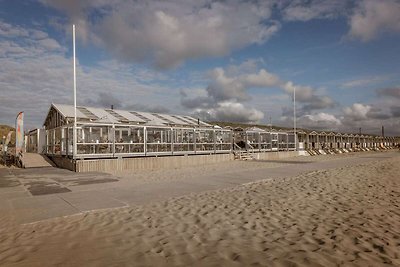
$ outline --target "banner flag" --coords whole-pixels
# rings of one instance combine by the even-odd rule
[[[7,137],[4,143],[2,148],[2,152],[5,153],[7,152],[9,142],[11,141],[13,131],[9,131],[7,135]]]
[[[6,147],[10,142],[12,137],[13,131],[10,131],[7,136],[5,143]]]
[[[24,112],[20,112],[17,117],[16,120],[16,152],[15,152],[17,157],[22,153],[24,144],[24,131],[23,124]]]

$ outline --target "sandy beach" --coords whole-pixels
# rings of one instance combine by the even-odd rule
[[[314,171],[298,176],[279,179],[268,179],[226,189],[208,191],[130,207],[104,210],[51,219],[35,223],[0,227],[0,266],[7,266],[400,266],[400,156],[354,166]],[[183,179],[181,174],[194,175],[201,167],[180,170],[156,171],[147,174],[152,182],[164,179]],[[215,166],[207,167],[222,172],[251,165],[241,162],[231,162],[219,167]],[[311,160],[334,160],[340,156],[316,156]],[[146,174],[141,173],[136,176],[139,184],[145,180]],[[298,157],[290,160],[310,160],[310,157]],[[285,163],[271,163],[272,167]]]

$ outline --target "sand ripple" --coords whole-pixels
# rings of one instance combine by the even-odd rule
[[[393,159],[352,167],[318,171],[291,178],[261,181],[229,189],[194,194],[141,206],[96,212],[54,219],[38,223],[0,230],[0,266],[40,266],[49,265],[72,266],[400,266],[400,157]]]

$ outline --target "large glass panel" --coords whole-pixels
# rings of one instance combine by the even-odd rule
[[[37,132],[31,132],[28,136],[27,152],[34,152],[36,153],[40,151],[38,151],[37,136]]]
[[[77,127],[77,154],[113,154],[113,142],[114,138],[112,126],[100,126],[86,125]]]
[[[304,134],[299,133],[297,134],[298,138],[298,142],[305,142],[305,138]]]
[[[54,129],[51,129],[47,131],[47,153],[50,154],[54,154]]]
[[[271,134],[269,133],[260,133],[260,142],[261,150],[270,150],[271,148]]]
[[[247,138],[247,143],[248,149],[252,150],[257,149],[259,149],[259,133],[253,132],[246,132]]]
[[[58,128],[54,129],[54,154],[59,155],[61,154],[61,128]]]
[[[216,142],[216,150],[219,151],[227,151],[232,149],[232,138],[231,131],[223,130],[215,130]]]
[[[288,136],[288,148],[292,150],[296,149],[295,148],[295,135],[293,133],[289,133]]]
[[[197,130],[196,133],[196,151],[213,151],[214,149],[214,132],[211,128],[210,130],[206,129],[208,130]]]
[[[67,154],[69,155],[73,155],[73,127],[68,127],[67,132]]]
[[[285,133],[280,133],[279,132],[278,137],[279,150],[286,150],[287,148],[287,134]]]
[[[123,154],[136,153],[144,153],[144,128],[142,127],[120,126],[115,127],[115,136],[116,140],[115,147],[115,153]]]
[[[190,129],[178,128],[179,129],[174,129],[174,146],[173,148],[174,152],[190,151],[194,151],[194,129]]]
[[[61,130],[61,153],[62,155],[66,155],[67,153],[67,129],[66,127],[62,127]]]
[[[147,153],[156,152],[163,152],[163,153],[172,151],[172,130],[168,128],[149,128],[148,126],[147,131]]]

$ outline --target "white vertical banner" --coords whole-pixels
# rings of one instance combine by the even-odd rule
[[[24,112],[20,112],[17,117],[16,120],[16,149],[15,153],[18,158],[23,151],[24,143],[24,121],[23,123],[24,116]]]

